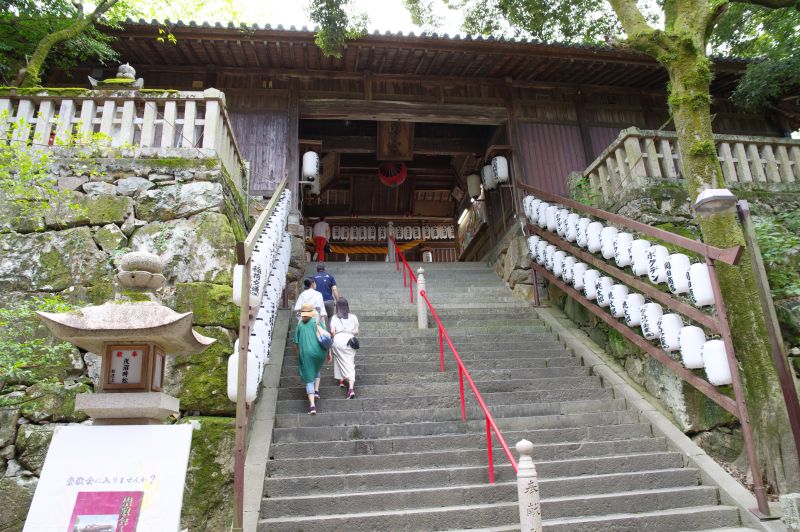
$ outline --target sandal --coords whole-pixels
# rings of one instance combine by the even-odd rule
[[[314,406],[310,406],[308,412],[309,415],[316,415],[316,407]]]
[[[340,388],[344,388],[346,384],[344,379],[340,379],[338,383],[338,384]]]
[[[350,388],[347,394],[347,399],[355,399],[355,394],[354,389]]]

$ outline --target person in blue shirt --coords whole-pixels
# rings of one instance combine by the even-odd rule
[[[335,302],[340,298],[334,277],[326,272],[324,262],[317,263],[317,273],[313,278],[316,284],[316,290],[321,293],[327,314],[327,324],[330,325],[330,319],[335,313]]]

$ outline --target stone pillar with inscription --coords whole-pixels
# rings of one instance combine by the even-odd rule
[[[530,441],[523,439],[516,444],[516,448],[519,455],[517,480],[520,522],[520,528],[522,532],[542,532],[540,497],[537,473],[532,459],[533,445]]]
[[[427,305],[425,301],[421,296],[421,292],[426,291],[426,281],[424,275],[424,270],[421,266],[417,271],[417,299],[418,321],[418,329],[428,329],[428,322]]]

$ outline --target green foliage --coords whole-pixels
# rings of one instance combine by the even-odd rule
[[[580,203],[591,206],[598,206],[599,194],[597,191],[592,188],[590,180],[588,176],[582,176],[574,182],[571,193],[572,199]]]
[[[794,210],[777,215],[773,218],[756,218],[755,223],[755,228],[762,257],[766,268],[771,290],[775,299],[781,299],[800,296],[800,210]]]
[[[73,311],[76,307],[57,295],[44,297],[19,300],[4,307],[0,307],[0,390],[8,383],[28,381],[40,369],[59,364],[73,352],[73,346],[65,342],[55,342],[49,337],[45,328],[34,314],[34,311],[59,313]],[[51,374],[46,380],[52,381],[56,378]]]
[[[315,41],[326,56],[341,57],[341,50],[346,40],[358,38],[365,33],[367,19],[365,14],[355,14],[348,11],[351,7],[350,0],[310,0],[309,5],[310,17],[312,21],[319,25],[320,29],[316,33]]]

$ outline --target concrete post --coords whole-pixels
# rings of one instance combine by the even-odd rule
[[[387,261],[391,263],[395,263],[397,259],[393,243],[390,237],[394,236],[394,229],[393,222],[389,221],[387,224]]]
[[[417,299],[418,321],[418,329],[428,329],[428,322],[427,305],[423,298],[420,295],[421,292],[426,290],[426,283],[424,275],[424,270],[421,266],[417,271]]]
[[[519,455],[517,478],[520,524],[521,532],[542,532],[540,497],[537,473],[532,459],[533,445],[530,441],[523,439],[516,444],[516,448]]]

